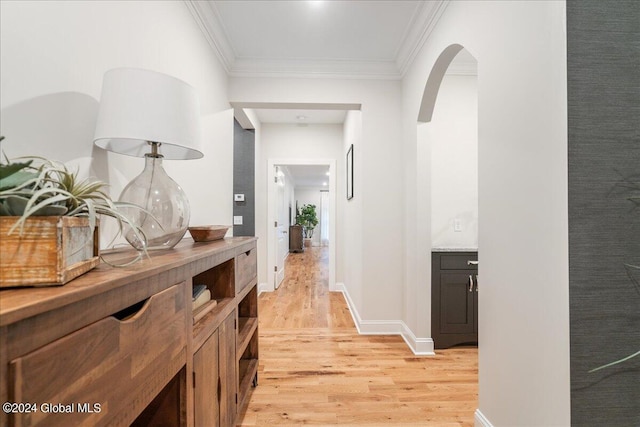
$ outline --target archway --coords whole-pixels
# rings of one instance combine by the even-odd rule
[[[417,193],[418,197],[417,210],[418,217],[427,219],[429,226],[423,228],[419,241],[423,242],[419,251],[422,256],[431,258],[418,273],[419,283],[427,284],[426,294],[430,296],[430,319],[431,333],[435,348],[445,348],[462,343],[477,343],[478,282],[477,277],[478,225],[478,160],[477,61],[461,44],[454,44],[449,46],[440,54],[430,73],[425,86],[418,116],[417,135]],[[454,261],[455,268],[448,263]]]

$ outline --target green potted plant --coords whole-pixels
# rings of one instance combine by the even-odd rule
[[[100,181],[80,180],[75,172],[70,172],[66,166],[58,162],[38,157],[24,157],[12,162],[5,158],[5,163],[0,163],[0,248],[2,252],[0,259],[0,287],[29,286],[50,284],[61,285],[99,265],[99,215],[105,215],[116,219],[121,231],[127,225],[144,241],[144,237],[130,219],[118,210],[124,204],[113,202],[104,189],[106,184]]]
[[[315,228],[318,224],[318,220],[316,212],[316,206],[312,204],[304,204],[298,211],[296,217],[296,224],[303,226],[303,232],[305,240],[304,244],[307,247],[311,246],[311,240],[313,236]]]

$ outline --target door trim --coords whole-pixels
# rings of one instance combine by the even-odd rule
[[[267,224],[273,225],[275,221],[275,205],[277,197],[275,193],[273,183],[275,179],[275,166],[280,165],[325,165],[329,167],[330,176],[328,185],[330,204],[329,214],[331,219],[329,225],[329,291],[336,291],[336,231],[337,211],[336,207],[337,201],[336,159],[291,159],[269,158],[267,166],[268,181],[267,192]],[[272,266],[276,265],[275,242],[277,238],[276,233],[276,227],[270,226],[267,231],[267,265]],[[263,288],[264,291],[275,291],[272,279]]]

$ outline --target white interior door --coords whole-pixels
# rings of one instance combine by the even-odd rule
[[[274,275],[274,286],[277,290],[284,278],[285,268],[285,260],[288,254],[289,249],[288,234],[289,223],[288,222],[288,204],[285,195],[285,191],[286,179],[280,168],[276,166],[275,177],[276,175],[276,211],[275,213],[276,221],[275,225],[276,229],[276,265]]]

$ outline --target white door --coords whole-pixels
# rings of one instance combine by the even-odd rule
[[[285,258],[287,257],[289,249],[288,232],[289,225],[288,220],[288,204],[285,195],[285,188],[286,182],[285,177],[280,168],[276,166],[275,174],[276,178],[275,183],[276,187],[276,222],[274,225],[276,228],[276,262],[274,278],[274,285],[277,290],[284,278],[285,268]]]

